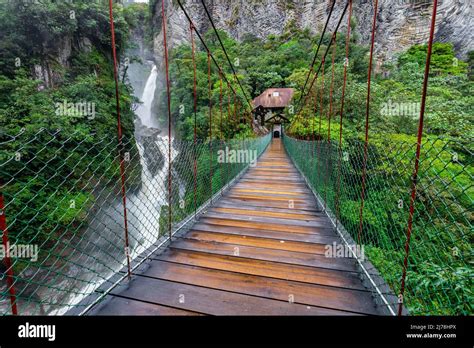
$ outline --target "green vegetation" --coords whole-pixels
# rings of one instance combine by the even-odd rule
[[[248,33],[240,43],[231,38],[223,31],[218,32],[231,59],[248,97],[254,98],[270,87],[298,87],[303,83],[307,73],[309,57],[313,55],[319,36],[312,36],[308,30],[300,30],[290,25],[281,36],[270,35],[265,42]],[[213,120],[212,139],[219,138],[247,137],[252,135],[248,122],[238,122],[233,109],[241,110],[242,117],[250,108],[239,86],[235,83],[223,51],[214,33],[210,31],[204,36],[207,45],[218,62],[237,93],[237,104],[233,99],[233,94],[228,90],[225,80],[223,80],[223,116],[222,135],[220,124],[220,82],[217,68],[211,62],[211,100]],[[172,118],[183,139],[192,139],[194,126],[193,103],[193,70],[191,49],[189,45],[181,45],[173,50],[170,55],[170,78],[173,84],[171,89],[172,99]],[[196,44],[197,91],[198,97],[196,119],[199,140],[209,137],[209,95],[207,54],[196,36],[195,40]],[[358,72],[364,67],[366,49],[351,43],[354,70],[363,77],[365,72]],[[159,115],[166,115],[165,91],[164,90]],[[339,52],[337,58],[343,60],[343,52]],[[297,100],[299,95],[297,90],[295,98]],[[330,42],[326,37],[325,42]],[[345,40],[341,37],[341,43]]]
[[[12,242],[50,243],[67,231],[79,231],[86,217],[86,213],[95,200],[95,195],[90,193],[95,183],[102,178],[101,185],[110,186],[101,190],[112,190],[120,178],[116,138],[117,125],[107,2],[93,2],[85,0],[70,2],[45,0],[40,2],[0,0],[0,30],[2,37],[0,44],[0,121],[2,125],[0,162],[10,161],[2,168],[3,192],[8,208],[8,219],[15,227],[10,234]],[[130,87],[121,83],[121,111],[124,140],[124,148],[136,161],[137,153],[133,140],[133,113],[131,107],[133,99]],[[129,26],[126,19],[133,17],[129,11],[117,6],[115,13],[118,51],[120,55],[128,46]],[[141,169],[136,164],[128,174],[130,185],[136,184]],[[70,103],[86,103],[82,112],[70,107]],[[29,223],[34,218],[34,225]]]
[[[468,64],[455,58],[452,44],[434,43],[424,127],[427,135],[448,137],[469,144],[469,139],[474,136],[473,117],[473,91],[474,83],[467,74]],[[375,138],[379,135],[398,134],[414,135],[417,129],[421,88],[426,57],[426,45],[415,45],[399,57],[395,65],[386,64],[382,67],[383,73],[379,72],[373,79],[371,89],[372,93],[370,115],[370,136]],[[362,137],[365,122],[366,72],[360,68],[367,69],[367,60],[358,52],[353,53],[351,49],[344,113],[344,125],[346,137]],[[319,120],[320,112],[314,113],[314,104],[310,103],[302,111],[301,117],[294,121],[288,131],[298,137],[308,137],[313,135],[313,122],[319,132]],[[342,89],[343,59],[336,56],[332,123],[336,133],[339,129],[339,117],[333,117],[339,114]],[[327,114],[329,103],[330,76],[331,62],[325,64],[326,73],[323,94],[324,113],[321,122],[322,134],[327,134]],[[308,71],[297,71],[289,78],[302,88],[303,77]],[[311,93],[320,95],[320,77]]]
[[[452,44],[434,43],[425,120],[425,137],[423,141],[408,272],[404,303],[412,314],[472,314],[472,280],[474,275],[472,265],[472,201],[474,194],[471,181],[474,174],[472,151],[473,127],[473,81],[468,75],[468,64],[455,58]],[[413,170],[421,88],[426,58],[426,45],[415,45],[399,56],[395,64],[382,67],[383,72],[376,74],[372,83],[372,90],[366,184],[366,195],[361,240],[366,247],[366,255],[395,292],[399,291],[406,236],[411,176]],[[350,61],[345,102],[342,154],[348,158],[339,167],[335,166],[325,181],[313,173],[325,173],[326,161],[337,160],[339,151],[337,145],[340,127],[339,116],[343,68],[341,60],[336,58],[333,109],[330,134],[333,141],[329,151],[323,141],[322,151],[315,161],[306,161],[312,156],[302,154],[312,150],[309,142],[298,143],[286,138],[286,144],[316,189],[326,200],[332,211],[339,211],[339,219],[356,241],[359,233],[359,217],[363,159],[366,85],[366,74],[355,67],[356,63],[353,56]],[[331,62],[325,65],[326,72],[322,108],[312,100],[286,131],[292,136],[301,139],[328,139],[329,91],[331,80]],[[301,87],[307,70],[294,72],[291,79]],[[320,78],[311,94],[320,96]],[[339,206],[336,200],[337,187],[341,187],[339,194]]]
[[[251,119],[249,115],[250,108],[238,84],[234,82],[234,78],[229,67],[225,62],[224,53],[214,35],[210,32],[205,37],[211,51],[221,64],[225,76],[236,93],[236,98],[233,91],[229,88],[223,74],[222,81],[222,99],[221,95],[221,84],[218,70],[211,60],[211,94],[209,98],[208,63],[207,53],[196,43],[197,48],[195,53],[197,94],[196,113],[197,139],[209,139],[212,132],[212,139],[248,138],[253,136],[250,124]],[[173,83],[171,94],[171,101],[172,119],[182,140],[192,140],[194,136],[194,109],[193,86],[194,77],[191,48],[187,45],[182,45],[171,52],[170,78]],[[238,43],[230,38],[224,33],[220,32],[221,37],[227,50],[233,55],[238,47]],[[164,93],[162,102],[160,115],[167,115],[167,108]],[[247,88],[243,74],[238,74],[238,78],[244,82],[244,88]],[[212,116],[212,130],[209,119],[210,111]],[[212,109],[208,110],[210,104]],[[162,122],[167,122],[163,118]]]

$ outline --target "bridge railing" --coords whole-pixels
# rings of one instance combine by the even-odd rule
[[[364,159],[364,142],[355,139],[345,140],[340,149],[338,142],[300,140],[284,135],[285,148],[316,194],[321,198],[322,208],[331,213],[339,226],[349,233],[355,243],[364,248],[364,256],[375,268],[373,275],[381,275],[396,297],[400,292],[404,258],[406,253],[407,223],[409,214],[410,196],[416,141],[404,140],[396,141],[383,139],[373,140],[367,150],[365,197],[362,201],[362,174]],[[408,264],[404,298],[395,298],[395,302],[401,301],[410,314],[439,315],[467,315],[473,312],[472,280],[474,275],[472,264],[473,201],[474,197],[473,178],[474,172],[472,142],[464,144],[437,138],[428,138],[422,142],[421,159],[410,246],[408,252]],[[393,308],[397,303],[389,303]]]
[[[56,130],[41,129],[33,133],[29,130],[23,130],[16,135],[0,134],[0,169],[2,206],[0,218],[2,234],[0,261],[0,314],[81,314],[97,301],[140,263],[149,252],[167,243],[169,236],[175,233],[194,217],[203,205],[208,204],[228,186],[250,164],[247,155],[259,156],[270,142],[270,136],[242,140],[182,141],[156,136],[141,137],[137,142],[133,136],[123,136],[121,156],[117,150],[117,138],[83,133],[79,130],[72,133]],[[121,157],[124,165],[124,190],[122,193],[120,166]],[[221,151],[234,151],[245,157],[224,156]],[[171,157],[171,170],[167,167]]]

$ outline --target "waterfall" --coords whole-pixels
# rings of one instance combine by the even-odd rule
[[[136,110],[136,114],[139,118],[142,124],[143,125],[150,128],[157,128],[157,124],[155,120],[152,116],[152,109],[156,87],[156,82],[158,74],[156,65],[153,65],[151,72],[147,80],[144,90],[140,99],[142,102]]]
[[[163,162],[159,171],[154,174],[150,167],[157,163],[149,163],[146,158],[145,153],[147,149],[139,138],[137,140],[142,168],[141,181],[141,186],[140,190],[129,198],[130,204],[132,233],[138,242],[138,245],[132,250],[132,257],[137,255],[157,241],[159,230],[159,219],[162,205],[167,204],[166,198],[168,190],[167,183],[167,178],[169,167],[169,160],[168,155],[169,149],[168,136],[155,135],[151,135],[153,141],[156,147],[150,147],[160,154],[151,153],[152,160],[150,162],[158,161],[160,157]],[[153,65],[142,94],[142,103],[136,111],[136,114],[145,128],[158,128],[158,125],[153,116],[152,111],[155,93],[157,76],[157,67]],[[171,152],[171,160],[173,160],[177,154],[176,150],[172,145]]]
[[[66,313],[72,305],[77,304],[104,282],[106,278],[115,274],[122,268],[126,261],[123,249],[124,224],[123,215],[123,205],[120,195],[112,198],[108,195],[98,202],[96,212],[91,212],[88,225],[78,238],[70,242],[72,246],[67,250],[70,254],[70,264],[63,272],[68,276],[61,279],[51,278],[57,288],[62,290],[50,290],[54,287],[35,288],[34,293],[45,301],[44,310],[47,314],[60,315]],[[140,119],[142,126],[136,129],[136,140],[142,168],[140,189],[135,192],[127,192],[127,205],[130,249],[130,254],[132,259],[156,243],[159,237],[159,222],[161,207],[167,203],[166,199],[168,190],[167,179],[170,162],[168,157],[169,147],[169,138],[158,134],[158,122],[154,120],[152,113],[157,77],[157,68],[153,65],[148,78],[141,98],[143,102],[136,111],[136,115]],[[34,302],[23,305],[24,311],[34,313]],[[184,195],[184,185],[178,177],[177,183],[181,199]],[[171,141],[171,161],[175,158],[178,152]],[[88,257],[74,251],[83,250],[87,252]],[[144,147],[143,138],[147,138],[149,147]],[[160,165],[159,170],[151,170],[152,166]],[[85,267],[91,271],[84,272]],[[50,303],[60,303],[54,306]],[[69,302],[69,306],[62,305]],[[99,279],[96,274],[102,275]],[[0,302],[0,307],[5,304]],[[149,152],[147,157],[145,151]]]

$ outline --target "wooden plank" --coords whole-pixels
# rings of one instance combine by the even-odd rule
[[[301,193],[308,194],[308,192],[306,188],[302,188],[295,185],[289,186],[290,185],[258,184],[259,185],[252,183],[254,184],[237,184],[235,185],[235,189],[246,190],[261,190],[264,192],[278,191],[287,192]]]
[[[231,219],[216,218],[204,216],[199,219],[200,222],[211,223],[216,225],[229,226],[233,226],[245,228],[253,228],[269,230],[275,231],[292,232],[312,234],[334,234],[332,227],[326,226],[315,227],[299,226],[290,226],[283,224],[273,224],[265,222],[242,221],[233,218]]]
[[[190,239],[204,241],[216,242],[265,248],[290,251],[300,252],[314,254],[320,254],[324,255],[325,251],[325,244],[308,243],[302,242],[283,240],[279,240],[259,237],[213,232],[207,232],[192,230],[186,234],[185,238]]]
[[[222,270],[286,280],[290,280],[304,283],[325,285],[330,286],[362,290],[366,288],[361,284],[358,273],[353,272],[340,272],[328,269],[278,263],[269,261],[258,260],[254,260],[232,256],[228,256],[215,254],[208,254],[194,251],[169,249],[162,254],[153,257],[153,259],[203,267]]]
[[[274,225],[280,225],[291,226],[291,229],[302,227],[310,227],[319,228],[319,227],[331,229],[332,225],[328,222],[326,218],[314,216],[313,219],[292,219],[290,215],[286,215],[285,217],[272,217],[257,215],[248,215],[236,214],[221,212],[216,212],[209,210],[206,214],[206,218],[227,219],[237,221],[248,221],[260,223],[271,223]]]
[[[291,178],[293,177],[280,176],[282,177],[278,178],[278,182],[287,183],[291,183],[304,184],[305,182],[301,177]],[[267,175],[255,174],[256,175],[252,175],[252,180],[257,180],[261,182],[268,182],[276,179],[276,177]]]
[[[246,193],[262,193],[266,195],[283,195],[296,197],[300,198],[311,197],[309,193],[307,192],[298,192],[294,190],[290,191],[286,191],[281,189],[276,188],[272,189],[246,188],[240,188],[239,187],[232,189],[231,193],[232,192],[239,193],[241,192]]]
[[[135,277],[130,283],[129,288],[121,292],[120,296],[126,297],[132,299],[137,299],[161,305],[172,305],[173,307],[190,311],[213,315],[328,315],[341,314],[333,310],[262,298],[186,284],[143,277]]]
[[[305,234],[293,232],[264,230],[260,229],[244,228],[232,226],[215,225],[208,223],[197,223],[191,229],[207,232],[219,232],[229,234],[269,238],[288,241],[297,241],[311,243],[331,244],[334,242],[339,243],[340,241],[339,237],[333,234]]]
[[[251,213],[255,212],[256,213],[264,213],[268,212],[273,213],[286,213],[291,214],[295,216],[303,216],[307,217],[318,216],[323,216],[323,212],[314,211],[310,211],[292,208],[284,207],[286,208],[270,207],[260,206],[258,210],[253,206],[243,205],[236,202],[230,202],[222,199],[213,206],[213,208],[236,209],[234,210],[245,211]]]
[[[303,190],[307,190],[307,188],[303,182],[292,182],[284,181],[274,182],[266,180],[261,180],[257,178],[254,178],[250,179],[244,179],[239,181],[236,185],[237,188],[240,184],[241,186],[254,187],[268,187],[272,188],[275,187],[279,187],[293,189],[297,188]]]
[[[96,310],[91,312],[89,315],[96,315],[100,316],[107,315],[136,315],[151,316],[162,315],[194,316],[203,315],[198,313],[156,304],[133,299],[124,298],[111,295],[107,298],[108,302]]]
[[[271,201],[277,201],[286,203],[288,206],[291,200],[293,204],[297,203],[300,203],[305,204],[309,206],[308,199],[302,199],[298,197],[286,196],[280,196],[280,197],[269,195],[261,194],[257,195],[253,194],[249,194],[234,192],[230,191],[232,192],[227,193],[226,196],[232,198],[248,199],[262,201],[266,201],[264,202]]]
[[[236,273],[193,266],[170,263],[159,261],[153,261],[144,275],[150,277],[176,282],[232,292],[283,301],[294,301],[294,304],[300,304],[327,308],[366,314],[376,314],[371,298],[370,293],[362,291],[343,289],[311,284],[300,283]]]
[[[277,161],[277,157],[269,157],[263,156],[258,159],[258,163],[260,164],[273,165],[284,165],[294,168],[291,163],[290,160],[284,157],[280,157],[279,161],[278,159]]]
[[[261,161],[257,162],[257,166],[251,167],[250,171],[265,170],[271,171],[273,173],[285,173],[290,172],[296,174],[294,175],[299,175],[299,173],[296,168],[291,165],[283,166],[285,167],[281,168],[282,166],[280,165],[276,166],[272,165],[272,161],[270,159],[266,164],[262,164],[265,163]]]
[[[255,199],[260,200],[277,201],[281,201],[286,202],[288,205],[290,201],[297,202],[303,202],[307,204],[312,201],[312,197],[308,194],[295,192],[293,193],[287,193],[273,189],[263,189],[265,190],[257,189],[235,189],[228,192],[228,197],[241,197]]]
[[[259,160],[258,163],[257,168],[268,168],[283,169],[290,170],[294,171],[294,168],[290,163],[282,161],[278,161],[269,159],[267,160]]]
[[[296,176],[281,175],[275,176],[277,175],[270,175],[266,173],[249,173],[253,178],[268,182],[271,181],[286,183],[305,184],[304,180],[300,177],[295,175]]]
[[[296,170],[290,170],[271,168],[257,167],[248,171],[248,175],[256,175],[260,174],[269,176],[274,177],[289,177],[297,179],[301,178],[299,174]]]
[[[270,211],[264,208],[257,210],[253,209],[235,208],[236,206],[231,208],[227,207],[223,207],[219,205],[215,207],[207,210],[214,213],[222,213],[229,214],[246,216],[265,217],[271,217],[283,219],[297,220],[312,221],[322,220],[322,214],[302,214],[297,211],[293,209],[289,209],[277,211]]]
[[[260,185],[252,184],[245,184],[239,183],[241,184],[237,184],[233,187],[236,189],[247,190],[263,190],[263,192],[279,191],[288,192],[303,193],[308,194],[308,190],[305,188],[299,187],[295,185],[285,185],[287,186],[272,184],[258,184]]]
[[[247,175],[251,175],[255,177],[265,177],[269,178],[273,180],[288,179],[292,179],[297,182],[301,182],[303,181],[301,177],[296,173],[276,173],[272,170],[264,170],[258,169],[260,170],[250,170]]]
[[[247,198],[231,197],[230,198],[227,194],[219,200],[219,203],[238,204],[253,207],[264,207],[285,208],[289,208],[289,201],[279,201],[257,200]],[[301,211],[305,211],[310,212],[315,211],[319,211],[315,205],[303,201],[301,202],[293,202],[293,209]]]
[[[348,258],[328,258],[323,255],[315,254],[302,253],[290,251],[267,249],[241,245],[212,242],[208,242],[185,239],[179,239],[173,243],[170,247],[174,249],[180,249],[203,252],[207,253],[243,257],[251,259],[261,260],[300,265],[324,268],[343,271],[357,271],[355,260]]]
[[[292,167],[293,168],[292,164],[289,158],[285,156],[281,156],[277,155],[273,156],[269,156],[265,154],[259,158],[259,163],[267,163],[274,164],[272,163],[279,164],[284,164]]]

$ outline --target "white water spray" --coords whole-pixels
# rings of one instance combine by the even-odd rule
[[[159,219],[161,211],[161,207],[167,203],[166,198],[168,190],[167,183],[167,179],[169,167],[169,161],[168,154],[169,150],[168,136],[164,136],[156,135],[154,141],[157,147],[152,147],[159,150],[159,154],[151,154],[152,159],[156,155],[156,161],[160,156],[163,162],[159,171],[154,175],[150,169],[149,165],[156,165],[156,163],[148,163],[144,151],[148,150],[139,143],[140,160],[142,167],[141,183],[142,183],[140,191],[129,198],[133,221],[131,225],[135,227],[133,232],[138,242],[138,246],[132,251],[132,257],[141,253],[147,248],[157,241],[159,230]],[[143,126],[150,128],[157,128],[158,125],[153,116],[152,109],[155,94],[157,74],[157,69],[154,64],[148,78],[141,98],[143,102],[136,112]],[[171,160],[173,160],[177,154],[176,150],[172,145],[171,150]]]
[[[152,111],[151,113],[156,87],[156,83],[158,74],[157,67],[153,65],[151,72],[147,80],[144,90],[140,99],[143,102],[138,107],[136,111],[137,116],[140,118],[142,125],[143,125],[149,128],[157,128],[158,126],[155,120],[152,116]]]

